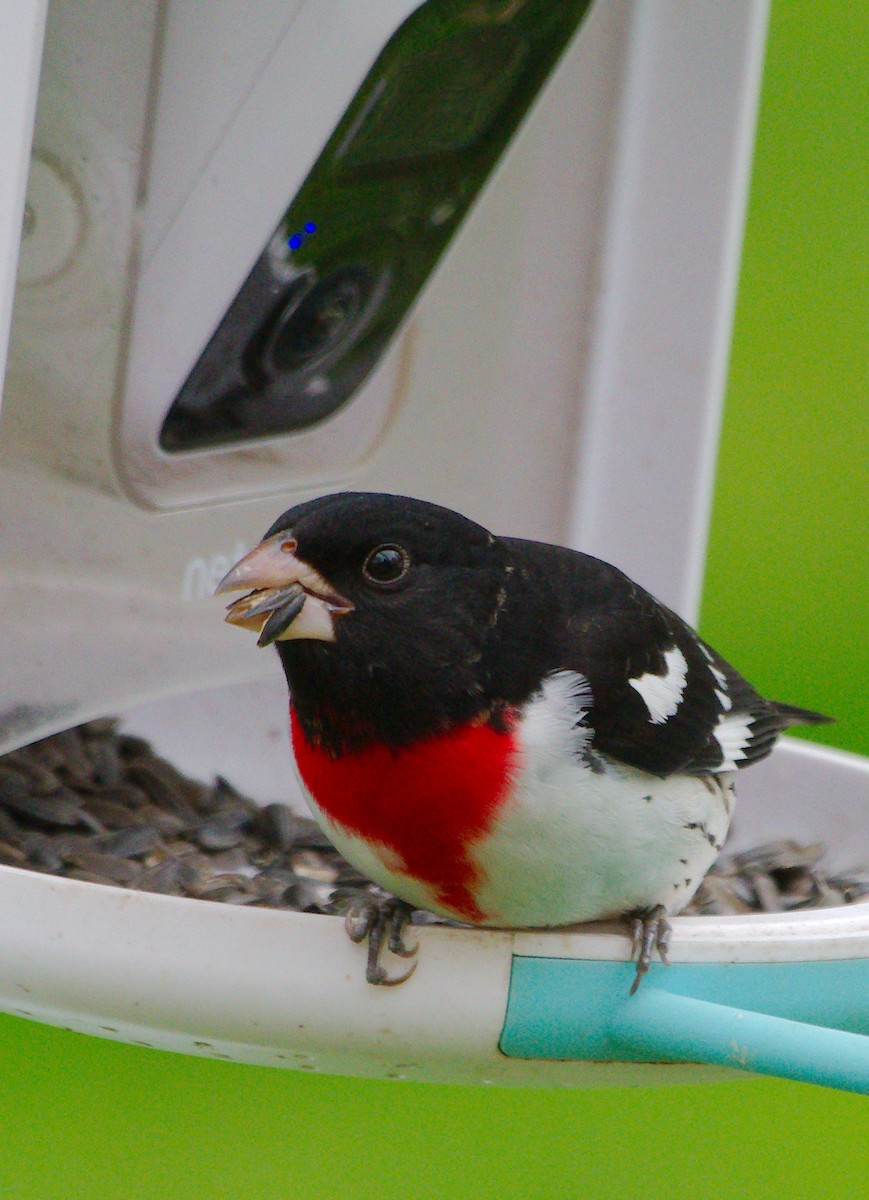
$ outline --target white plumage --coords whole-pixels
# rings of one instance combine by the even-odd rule
[[[583,676],[561,671],[546,680],[540,692],[528,703],[519,722],[520,766],[509,798],[492,830],[472,853],[486,881],[477,889],[480,906],[492,916],[488,923],[528,927],[557,926],[661,906],[670,914],[680,911],[690,900],[723,845],[733,811],[732,774],[674,775],[664,780],[597,755],[590,761],[583,757],[592,733],[580,724],[590,694]]]

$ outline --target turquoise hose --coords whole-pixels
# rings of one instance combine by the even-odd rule
[[[781,1077],[869,1095],[869,1036],[804,1023],[675,994],[648,987],[628,1002],[615,1007],[610,1023],[610,1035],[618,1046],[650,1058],[704,1063]]]
[[[869,1095],[869,958],[789,963],[655,965],[635,997],[628,994],[635,967],[628,963],[515,956],[500,1048],[507,1056],[563,1060],[701,1063],[771,1075]]]

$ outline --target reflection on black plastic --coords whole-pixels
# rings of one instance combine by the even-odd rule
[[[160,446],[168,452],[188,451],[300,431],[322,421],[344,406],[373,371],[583,16],[591,0],[430,0],[407,19],[383,50],[168,411],[160,435]],[[311,225],[317,237],[299,237]]]

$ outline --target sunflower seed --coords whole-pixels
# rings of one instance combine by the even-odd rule
[[[37,831],[33,831],[26,834],[23,843],[23,848],[31,865],[36,868],[49,873],[59,873],[63,870],[65,863],[65,858],[58,850],[54,840]]]
[[[763,912],[777,912],[783,910],[782,900],[777,886],[772,876],[757,869],[749,869],[748,876],[756,895],[758,906]]]
[[[183,835],[189,827],[174,813],[165,811],[154,805],[146,804],[140,811],[143,818],[155,827],[162,838],[169,840]]]
[[[863,876],[852,874],[835,877],[830,882],[841,891],[846,903],[854,903],[869,900],[869,869]]]
[[[19,847],[7,841],[0,840],[0,863],[11,866],[26,867],[28,864],[28,859],[26,853]]]
[[[147,759],[140,757],[128,763],[126,767],[126,779],[141,787],[153,804],[176,815],[187,828],[196,824],[199,817],[188,800],[186,792],[179,784],[179,774],[173,770],[166,770],[167,764],[157,757]]]
[[[179,895],[181,891],[181,867],[179,862],[172,858],[168,858],[154,866],[144,870],[139,874],[135,882],[136,890],[165,894]]]
[[[253,829],[263,837],[267,844],[281,850],[285,851],[291,848],[294,842],[294,834],[298,824],[287,804],[272,803],[263,807],[255,816],[253,822]]]
[[[115,883],[129,883],[141,875],[141,868],[127,858],[114,854],[103,853],[95,850],[80,850],[69,855],[69,861],[76,867]]]
[[[251,823],[251,816],[245,809],[236,808],[223,810],[201,822],[195,830],[195,838],[202,848],[208,850],[225,850],[239,845],[243,842],[245,833]]]
[[[214,807],[221,808],[244,809],[251,817],[255,816],[259,808],[257,804],[237,790],[232,784],[219,774],[215,780],[212,792],[212,802]]]
[[[75,826],[80,824],[84,815],[82,806],[67,798],[68,793],[45,797],[32,795],[22,789],[20,792],[7,786],[0,795],[0,804],[21,816],[45,825],[54,826]]]
[[[335,890],[334,883],[326,880],[300,876],[287,890],[285,899],[291,902],[292,907],[304,912],[323,912],[327,911],[332,901]]]
[[[217,899],[224,900],[227,896],[241,893],[253,899],[257,899],[257,894],[246,877],[240,875],[227,873],[218,875],[206,880],[201,880],[186,887],[187,894],[202,899]]]
[[[242,844],[229,849],[214,853],[205,856],[211,871],[215,875],[225,875],[230,874],[245,875],[250,878],[257,872],[252,863],[251,856]]]
[[[117,747],[107,740],[98,740],[92,739],[86,745],[86,750],[92,765],[94,783],[100,787],[117,785],[121,780],[122,767]]]
[[[7,796],[16,798],[27,794],[27,787],[25,777],[18,771],[8,766],[0,767],[0,803],[3,803]]]
[[[145,808],[149,803],[149,799],[145,791],[126,780],[115,786],[106,788],[100,792],[98,797],[91,797],[91,799],[98,799],[104,802],[116,804],[131,810]]]
[[[0,838],[13,844],[17,845],[21,845],[23,835],[21,827],[15,820],[11,814],[7,812],[4,808],[0,807]]]
[[[115,717],[99,717],[83,723],[77,727],[81,735],[86,738],[105,739],[111,739],[118,727],[119,719]]]
[[[802,869],[813,866],[823,855],[824,849],[821,844],[802,845],[790,839],[781,839],[780,841],[767,843],[747,851],[732,856],[733,865],[739,870],[748,870],[754,867],[764,871],[788,869]]]
[[[46,767],[34,757],[29,755],[24,750],[11,752],[4,756],[5,764],[24,777],[28,790],[34,795],[46,795],[58,789],[61,783],[57,775]]]
[[[290,855],[290,862],[295,875],[332,884],[336,882],[338,874],[338,867],[313,850],[300,850]]]
[[[49,739],[61,753],[62,758],[56,769],[64,781],[78,788],[90,788],[94,781],[94,771],[93,766],[84,748],[80,728],[75,728],[56,733]]]
[[[129,734],[120,734],[115,741],[120,757],[129,760],[140,758],[149,759],[153,754],[153,750],[146,739]]]
[[[298,817],[293,843],[296,848],[302,849],[325,850],[334,851],[334,847],[320,827],[311,818]]]
[[[116,831],[101,838],[99,842],[100,849],[108,854],[130,858],[138,858],[152,851],[159,844],[160,836],[155,826],[136,824]]]
[[[54,833],[46,829],[43,835],[45,839],[65,861],[69,863],[71,854],[88,849],[92,843],[92,835],[80,832],[62,832]]]
[[[93,883],[116,887],[121,886],[120,884],[101,874],[81,868],[74,867],[65,873],[67,878],[75,879],[82,882]]]

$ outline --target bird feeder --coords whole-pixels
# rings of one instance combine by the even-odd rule
[[[0,1002],[5,1010],[92,1034],[200,1055],[328,1073],[445,1082],[563,1086],[702,1082],[724,1077],[723,1068],[761,1072],[862,1091],[867,1085],[867,975],[869,971],[869,910],[866,905],[740,916],[675,918],[670,968],[657,963],[635,997],[628,996],[634,969],[624,928],[616,923],[539,933],[414,926],[420,944],[417,971],[399,988],[372,988],[364,979],[364,950],[348,941],[341,918],[217,904],[130,891],[2,867],[0,878],[4,917]],[[161,753],[194,775],[227,772],[247,790],[268,799],[287,794],[284,680],[268,684],[237,684],[131,709],[126,727],[151,739]],[[781,834],[828,843],[832,867],[844,869],[869,852],[869,767],[858,757],[788,740],[772,757],[747,773],[739,792],[739,849]]]
[[[419,494],[462,510],[496,531],[572,543],[617,564],[690,619],[696,611],[765,21],[761,0],[725,5],[597,6],[544,64],[538,44],[507,38],[525,3],[416,3],[298,0],[234,28],[231,12],[200,29],[197,4],[174,4],[158,38],[158,4],[142,4],[106,39],[106,0],[52,4],[37,99],[44,4],[19,0],[5,50],[16,69],[0,73],[15,119],[1,132],[8,162],[33,161],[26,210],[23,187],[0,195],[4,231],[26,214],[0,434],[0,587],[4,616],[0,730],[4,749],[114,711],[183,770],[202,779],[220,772],[265,802],[294,797],[279,665],[224,627],[210,588],[288,500],[348,486]],[[632,998],[628,939],[616,924],[542,933],[419,927],[419,969],[400,988],[374,988],[364,982],[364,951],[347,941],[340,918],[220,905],[119,889],[0,866],[0,1009],[95,1035],[215,1058],[366,1077],[548,1086],[597,1086],[702,1081],[745,1070],[869,1091],[869,904],[752,916],[674,918],[670,968],[657,964]],[[296,423],[282,429],[273,409],[236,442],[195,419],[212,334],[261,269],[286,270],[286,287],[316,287],[301,250],[329,232],[295,201],[322,195],[308,185],[324,145],[353,158],[354,180],[394,167],[388,124],[366,124],[384,94],[414,102],[414,41],[405,75],[381,54],[441,10],[461,11],[470,64],[488,65],[492,122],[504,121],[512,86],[532,60],[542,62],[524,122],[473,209],[445,185],[428,211],[429,230],[450,229],[439,265],[354,387],[310,373]],[[869,858],[869,764],[851,755],[790,741],[739,779],[737,836],[744,847],[781,835],[825,842],[834,868]],[[397,267],[366,261],[369,274],[340,275],[341,294],[364,325]],[[274,367],[292,361],[287,318],[250,344]],[[462,157],[433,85],[426,93],[443,163]],[[375,241],[388,248],[404,227],[392,214]],[[450,53],[437,75],[463,92]],[[579,23],[585,4],[546,4]],[[304,269],[273,243],[279,229]],[[673,476],[674,428],[684,470]]]

